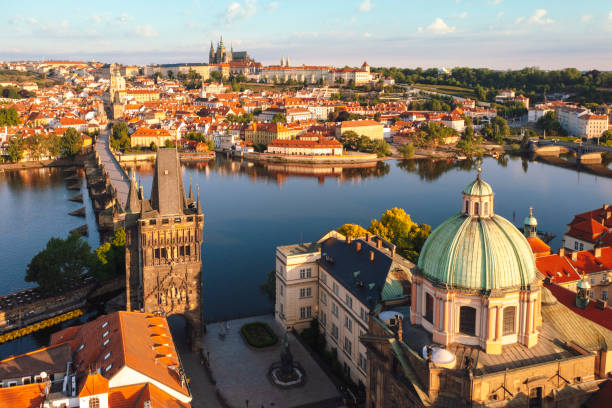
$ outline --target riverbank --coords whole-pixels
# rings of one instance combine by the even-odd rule
[[[126,153],[122,154],[113,152],[113,154],[119,163],[134,163],[144,161],[155,161],[157,152],[131,153]],[[214,159],[216,155],[214,151],[208,151],[206,152],[179,152],[179,155],[181,162],[189,162],[206,161]]]
[[[0,163],[0,171],[5,170],[10,170],[33,169],[38,168],[59,167],[63,167],[82,166],[83,162],[83,157],[79,157],[73,160],[65,159],[48,160],[32,161],[26,161],[15,163]]]

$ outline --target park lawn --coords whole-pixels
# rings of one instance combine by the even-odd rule
[[[425,90],[438,92],[443,93],[450,95],[455,96],[474,99],[476,96],[473,89],[460,87],[457,86],[445,85],[419,84],[413,84],[412,86],[416,88]]]

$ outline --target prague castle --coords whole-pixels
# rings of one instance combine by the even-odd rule
[[[233,47],[231,45],[229,52],[228,52],[223,43],[222,36],[217,44],[216,52],[211,41],[209,56],[209,64],[223,64],[233,62],[242,62],[246,63],[252,61],[246,51],[233,51]]]

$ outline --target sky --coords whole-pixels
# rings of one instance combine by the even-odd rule
[[[107,0],[100,2],[62,0],[48,1],[26,1],[0,0],[0,60],[78,59],[135,64],[191,62],[208,62],[208,53],[211,41],[217,42],[221,34],[227,47],[233,45],[235,51],[247,50],[249,55],[265,65],[278,64],[282,56],[289,56],[292,65],[313,64],[360,66],[365,60],[372,66],[423,67],[486,67],[494,69],[516,69],[531,65],[546,69],[566,68],[612,70],[612,0],[569,1],[507,0],[243,0],[230,1],[186,0]]]

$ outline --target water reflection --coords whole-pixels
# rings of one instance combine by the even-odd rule
[[[421,180],[430,181],[434,181],[441,177],[444,174],[450,171],[456,170],[469,172],[475,170],[477,166],[477,162],[472,159],[461,160],[447,159],[436,160],[422,159],[417,159],[413,160],[402,160],[397,163],[398,167],[408,172],[417,174]]]
[[[243,174],[253,181],[260,180],[271,181],[281,186],[291,178],[316,178],[319,184],[324,184],[327,179],[332,179],[340,182],[347,181],[355,182],[365,179],[383,177],[389,173],[390,165],[385,162],[376,162],[346,165],[315,165],[317,166],[283,163],[276,163],[254,162],[236,159],[227,159],[222,156],[206,162],[184,163],[183,168],[190,170],[196,170],[205,174],[214,173],[219,176],[225,176]],[[144,162],[126,166],[130,171],[134,169],[139,176],[152,176],[154,171],[154,162]]]

